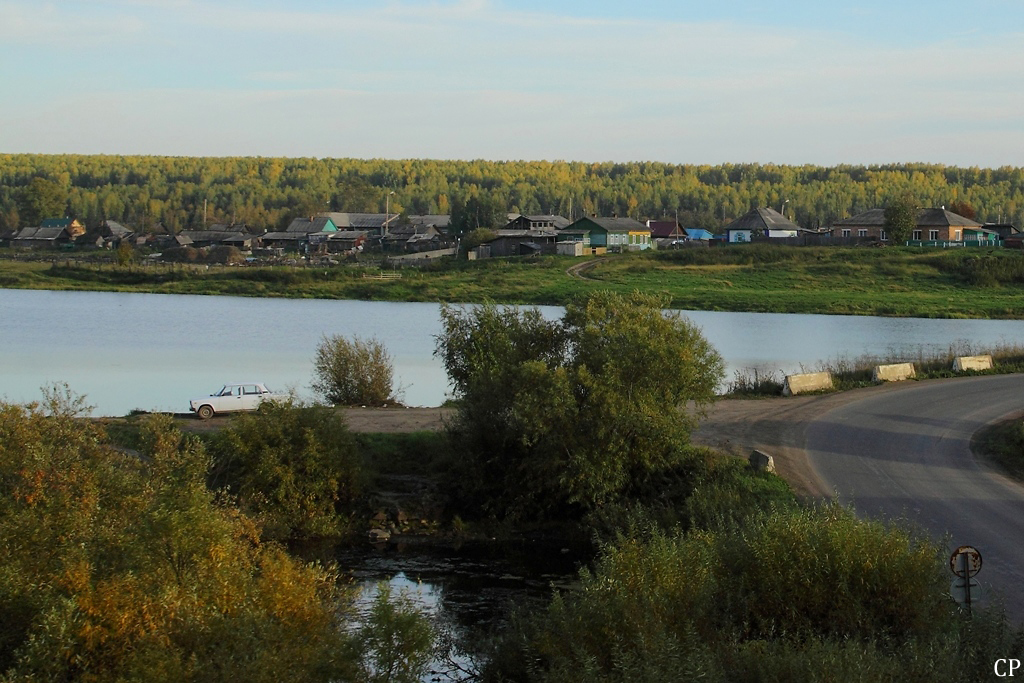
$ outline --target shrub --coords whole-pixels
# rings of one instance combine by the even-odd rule
[[[342,417],[328,407],[266,402],[255,412],[234,417],[228,427],[214,438],[211,447],[216,462],[210,480],[216,487],[226,487],[236,496],[242,509],[262,521],[265,536],[273,538],[335,536],[345,532],[361,485],[361,470],[354,440]]]
[[[181,247],[174,247],[167,249],[162,252],[162,259],[168,261],[192,263],[199,261],[203,253],[193,247],[183,246]]]
[[[682,408],[688,400],[702,407],[711,401],[722,372],[722,360],[696,327],[677,314],[663,314],[664,300],[638,293],[626,296],[600,291],[569,304],[561,321],[546,321],[537,309],[523,310],[486,305],[467,310],[442,309],[443,332],[438,338],[436,354],[442,358],[459,402],[458,412],[449,429],[459,464],[452,486],[466,507],[478,507],[507,519],[567,519],[610,504],[646,477],[676,466],[685,454],[696,418]]]
[[[581,588],[556,598],[544,614],[517,619],[497,650],[483,680],[563,681],[568,680],[620,681],[691,679],[714,681],[815,681],[982,680],[990,672],[994,657],[1017,656],[1022,644],[1000,611],[976,613],[974,620],[961,619],[948,595],[948,571],[939,546],[899,528],[861,520],[835,505],[819,509],[795,510],[711,532],[688,533],[635,532],[606,547],[594,570],[581,572]]]
[[[245,259],[238,247],[221,245],[212,247],[206,255],[206,260],[209,263],[224,264],[230,265],[244,263]]]
[[[317,348],[312,389],[327,402],[337,405],[378,405],[397,402],[393,386],[393,366],[392,359],[382,343],[375,339],[364,341],[357,337],[349,340],[339,335],[329,337],[325,335]]]
[[[78,406],[59,397],[42,405],[17,406],[0,403],[0,535],[6,544],[0,558],[0,672],[5,680],[85,680],[324,681],[357,679],[359,668],[359,641],[338,629],[338,616],[346,601],[333,570],[298,564],[274,544],[260,544],[256,525],[205,487],[208,458],[198,440],[181,436],[167,417],[153,416],[144,421],[139,458],[105,446],[104,432],[93,422],[76,419]]]

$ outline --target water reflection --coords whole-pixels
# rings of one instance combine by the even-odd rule
[[[590,548],[568,548],[548,542],[526,541],[494,543],[477,541],[455,544],[386,545],[378,549],[366,546],[338,548],[332,556],[362,589],[356,608],[365,612],[371,603],[381,582],[389,584],[393,595],[403,594],[420,607],[451,637],[454,648],[449,658],[439,658],[431,664],[431,673],[425,680],[461,680],[477,668],[491,638],[502,631],[512,607],[521,610],[544,607],[555,590],[570,590],[576,583],[579,567],[591,558]],[[320,549],[321,556],[330,551]]]

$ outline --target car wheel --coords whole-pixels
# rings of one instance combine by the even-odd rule
[[[204,405],[199,408],[197,412],[199,417],[204,420],[209,419],[214,416],[214,409],[209,405]]]

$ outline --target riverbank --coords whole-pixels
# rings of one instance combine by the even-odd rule
[[[238,266],[159,264],[122,266],[73,261],[73,256],[55,253],[50,261],[0,260],[0,287],[10,288],[391,301],[472,302],[487,300],[510,304],[563,305],[577,295],[598,289],[660,293],[668,297],[670,307],[688,310],[866,315],[897,317],[1024,319],[1024,257],[1018,252],[988,248],[954,249],[835,247],[792,247],[757,244],[627,254],[592,259],[583,273],[573,269],[581,260],[562,256],[464,261],[440,260],[428,265],[397,270],[401,277],[380,280],[363,276],[380,272],[380,262],[330,266]]]

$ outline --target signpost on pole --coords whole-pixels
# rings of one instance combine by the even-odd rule
[[[955,601],[960,604],[964,604],[970,615],[972,602],[979,600],[981,596],[981,587],[979,582],[973,578],[980,570],[982,565],[982,556],[977,549],[971,546],[960,546],[952,554],[950,558],[950,569],[956,577],[951,584],[951,593]]]

